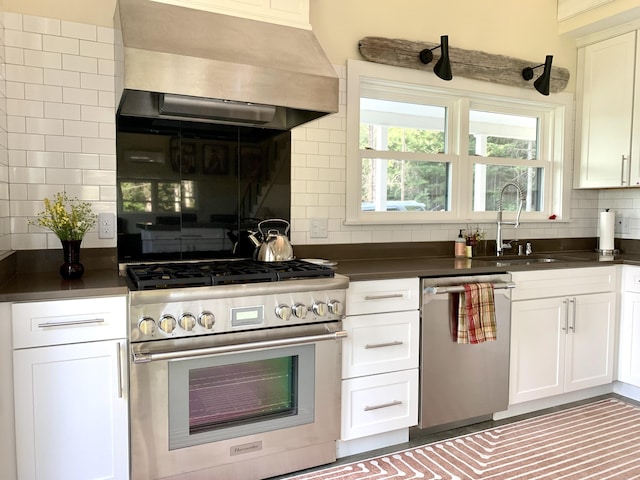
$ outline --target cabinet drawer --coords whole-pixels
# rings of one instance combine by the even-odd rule
[[[419,278],[411,278],[409,279],[375,280],[351,282],[347,292],[347,315],[353,315],[408,310],[417,310],[419,307]]]
[[[541,298],[614,291],[617,283],[616,266],[607,266],[605,267],[594,267],[537,271],[517,272],[512,272],[512,279],[516,286],[512,291],[512,301]]]
[[[12,308],[13,345],[14,349],[121,338],[127,337],[126,330],[126,296],[91,298],[23,303],[13,303]]]
[[[348,440],[390,431],[416,425],[418,414],[418,369],[402,371],[346,380],[342,381],[342,425],[341,440]]]
[[[419,311],[412,311],[347,317],[344,322],[344,327],[350,335],[343,341],[343,367],[342,378],[349,378],[373,374],[384,373],[418,367],[419,358]]]

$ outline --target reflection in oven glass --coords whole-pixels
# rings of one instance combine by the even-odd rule
[[[297,415],[297,390],[296,385],[298,356],[289,356],[256,361],[189,370],[189,427],[190,435],[219,428],[293,415]]]

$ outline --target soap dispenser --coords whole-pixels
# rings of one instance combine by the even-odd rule
[[[465,258],[466,256],[466,243],[465,239],[462,234],[462,229],[460,229],[459,234],[455,241],[454,252],[456,258]]]

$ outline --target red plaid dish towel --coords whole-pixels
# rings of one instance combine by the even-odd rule
[[[493,284],[489,283],[464,284],[465,292],[459,294],[457,317],[457,328],[453,330],[454,339],[457,343],[466,344],[474,344],[497,340]]]

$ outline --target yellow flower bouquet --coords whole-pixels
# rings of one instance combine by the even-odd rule
[[[38,213],[37,220],[29,220],[29,223],[49,229],[58,236],[61,241],[72,240],[82,240],[85,234],[95,226],[97,221],[97,215],[92,212],[91,205],[86,202],[81,202],[77,198],[69,199],[65,193],[57,193],[52,200],[44,198],[45,211]]]

